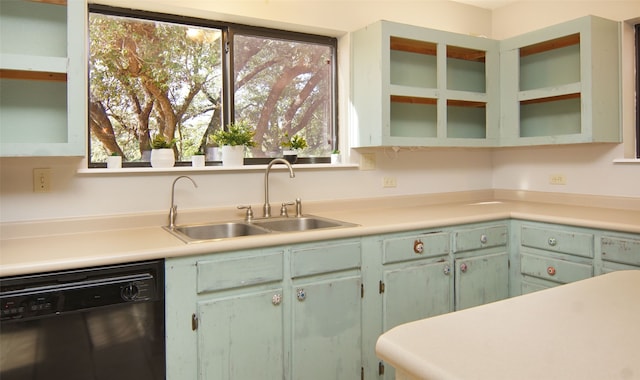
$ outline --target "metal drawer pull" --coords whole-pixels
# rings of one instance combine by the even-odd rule
[[[304,289],[300,288],[298,288],[297,291],[297,299],[300,301],[304,301],[306,298],[306,293]]]
[[[482,234],[480,238],[480,242],[483,244],[486,244],[488,241],[488,236],[486,234]]]
[[[415,240],[414,243],[413,247],[414,253],[418,254],[422,254],[424,251],[424,243],[420,240]]]
[[[548,244],[551,246],[556,246],[557,242],[557,239],[553,237],[552,237],[548,239]]]
[[[462,263],[460,266],[460,269],[462,273],[465,273],[468,269],[468,267],[466,263]]]
[[[547,271],[548,275],[553,276],[556,274],[556,270],[553,266],[549,266],[547,269]]]
[[[272,297],[272,304],[275,306],[281,305],[280,304],[282,300],[282,295],[280,294],[274,294]]]

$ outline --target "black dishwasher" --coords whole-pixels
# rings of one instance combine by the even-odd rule
[[[150,261],[0,278],[0,380],[75,379],[90,380],[165,379],[164,269],[163,260]]]

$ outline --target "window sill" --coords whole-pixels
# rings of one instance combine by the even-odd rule
[[[613,162],[615,164],[640,164],[640,159],[614,159]]]
[[[229,167],[217,166],[194,167],[190,166],[176,166],[168,168],[161,168],[139,167],[113,169],[101,168],[79,168],[77,171],[78,174],[100,174],[112,175],[145,174],[174,173],[215,172],[254,172],[266,170],[267,165],[246,165],[242,166]],[[349,169],[356,169],[360,166],[356,164],[293,164],[295,170],[304,170]]]

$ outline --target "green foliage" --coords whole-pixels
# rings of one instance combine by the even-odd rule
[[[283,147],[296,150],[300,150],[305,149],[308,145],[306,140],[302,136],[298,135],[297,134],[290,138],[289,137],[288,133],[285,133],[284,137],[285,141],[281,144]]]
[[[169,141],[162,135],[159,134],[155,136],[151,142],[151,148],[154,149],[172,149],[174,146],[176,141],[177,140],[173,139]]]
[[[239,121],[241,122],[232,123],[228,125],[226,130],[217,130],[211,137],[213,142],[220,146],[226,145],[235,146],[241,146],[252,147],[256,146],[256,142],[253,140],[256,132],[246,121]]]

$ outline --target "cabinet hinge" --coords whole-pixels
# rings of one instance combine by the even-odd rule
[[[193,316],[192,317],[191,321],[192,329],[193,331],[197,330],[198,326],[198,318],[195,313],[191,315]]]
[[[380,375],[384,375],[385,371],[385,367],[383,363],[384,362],[379,362],[378,373]]]
[[[362,284],[360,284],[361,296],[362,299],[364,296],[364,285]]]
[[[380,294],[384,293],[385,289],[385,285],[383,281],[380,281],[379,284],[379,292]]]
[[[361,380],[364,380],[364,367],[361,367]]]

